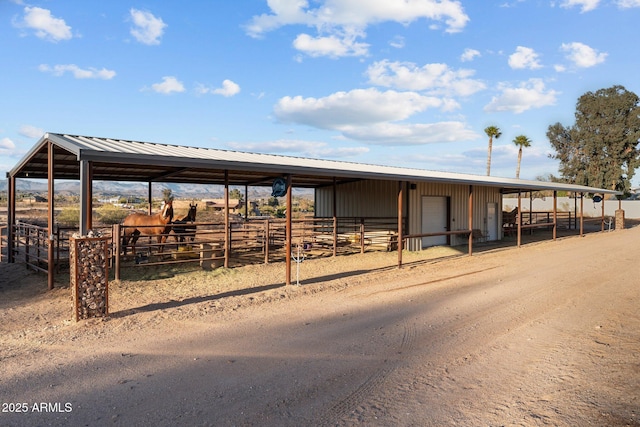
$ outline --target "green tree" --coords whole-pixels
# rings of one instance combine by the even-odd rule
[[[272,197],[269,198],[267,202],[267,205],[274,207],[278,207],[279,206],[279,202],[277,198],[272,196]]]
[[[640,162],[638,146],[640,138],[640,109],[638,96],[619,85],[593,92],[587,92],[578,99],[575,115],[576,122],[573,126],[566,127],[558,122],[548,127],[547,136],[556,153],[549,156],[560,161],[559,171],[566,182],[621,191],[629,193],[631,180]]]
[[[167,201],[171,201],[174,199],[174,195],[172,194],[172,190],[169,188],[164,188],[162,191],[163,196],[163,200],[169,202]]]
[[[519,179],[521,162],[522,157],[523,147],[531,147],[531,140],[524,135],[518,135],[513,140],[514,144],[519,147],[516,174],[516,179]]]
[[[490,174],[491,160],[492,151],[493,139],[494,138],[498,139],[502,134],[499,128],[495,126],[489,126],[484,129],[485,132],[489,138],[488,148],[487,167],[487,176],[491,175]]]
[[[229,191],[229,198],[232,199],[242,202],[244,201],[244,196],[242,192],[238,189],[232,189],[230,190]]]

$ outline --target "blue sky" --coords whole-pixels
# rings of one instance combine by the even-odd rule
[[[513,139],[521,133],[531,139],[532,146],[524,151],[520,177],[526,179],[557,172],[557,163],[547,157],[551,149],[545,136],[548,126],[556,122],[572,126],[577,99],[584,93],[619,84],[640,95],[640,57],[636,32],[640,19],[640,0],[545,0],[457,1],[439,0],[265,0],[189,2],[47,0],[36,2],[0,0],[0,55],[4,58],[0,82],[0,172],[3,177],[45,132],[54,132],[410,167],[485,175],[488,139],[483,129],[492,124],[502,129],[502,137],[494,141],[491,169],[492,176],[515,177],[517,154]]]

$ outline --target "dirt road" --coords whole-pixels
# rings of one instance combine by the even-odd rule
[[[0,425],[113,425],[134,426],[217,425],[305,426],[310,425],[425,426],[585,426],[640,426],[640,279],[636,271],[640,253],[640,227],[628,230],[577,237],[477,255],[414,264],[399,271],[391,268],[292,289],[266,289],[267,299],[254,294],[237,296],[221,310],[205,310],[215,303],[205,298],[163,307],[152,322],[135,322],[136,316],[150,315],[144,309],[103,322],[91,321],[75,325],[64,319],[62,326],[48,319],[49,331],[17,330],[16,313],[30,311],[30,302],[16,299],[13,307],[2,306],[6,320],[14,322],[1,356]],[[65,298],[63,289],[37,299],[42,308],[49,298]],[[38,322],[35,312],[23,320]],[[26,413],[14,412],[21,403]]]

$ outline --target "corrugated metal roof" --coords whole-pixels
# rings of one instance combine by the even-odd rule
[[[332,184],[334,178],[339,181],[369,179],[402,181],[443,182],[504,188],[505,191],[562,190],[574,192],[620,194],[615,191],[577,185],[435,171],[419,169],[277,155],[234,151],[75,135],[46,133],[26,156],[8,173],[12,177],[47,178],[47,143],[51,141],[55,148],[55,178],[60,179],[79,179],[79,161],[91,161],[93,180],[170,182],[185,183],[224,183],[225,171],[231,184],[242,185],[269,185],[273,178],[292,173],[294,185],[304,187],[315,187]]]

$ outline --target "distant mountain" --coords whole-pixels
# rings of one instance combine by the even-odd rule
[[[207,198],[222,198],[224,194],[224,186],[218,185],[159,183],[153,183],[152,188],[154,197],[161,197],[164,189],[171,189],[173,195],[177,198],[187,199],[192,198],[198,199]],[[95,181],[93,185],[94,198],[127,196],[146,197],[148,193],[148,187],[147,183],[127,182]],[[21,192],[38,194],[47,193],[47,181],[19,179],[17,183],[17,190]],[[55,186],[55,193],[60,194],[78,195],[80,191],[80,185],[78,181],[56,181]],[[249,187],[248,199],[267,198],[271,196],[271,187]],[[294,195],[301,197],[313,198],[313,190],[294,188]],[[0,180],[0,192],[7,192],[7,179]],[[232,187],[237,188],[244,194],[244,187]]]

